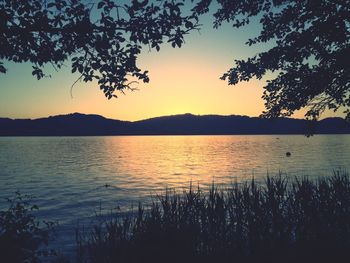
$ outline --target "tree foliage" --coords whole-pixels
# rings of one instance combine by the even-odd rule
[[[253,78],[261,79],[267,72],[272,72],[274,77],[268,80],[267,84],[264,88],[263,98],[265,102],[266,111],[261,116],[266,117],[290,116],[297,110],[306,107],[307,111],[305,117],[316,120],[326,108],[336,111],[341,107],[350,119],[350,1],[345,0],[253,0],[249,1],[239,0],[234,1],[226,0],[217,0],[220,6],[214,15],[216,28],[226,21],[232,23],[233,27],[239,28],[245,26],[255,17],[259,19],[262,29],[259,35],[247,41],[247,45],[254,45],[268,42],[273,47],[245,60],[235,60],[234,66],[225,73],[221,78],[234,85],[241,81],[247,81]],[[200,11],[205,9],[210,1],[203,0]]]
[[[268,42],[269,49],[244,60],[235,60],[234,65],[221,78],[232,85],[255,78],[262,79],[267,73],[271,73],[263,94],[266,110],[261,116],[266,117],[289,116],[301,108],[307,108],[306,118],[317,119],[326,108],[336,111],[341,108],[350,120],[350,1],[346,0],[214,0],[152,0],[140,0],[124,1],[102,0],[95,2],[72,0],[0,0],[0,72],[7,72],[2,61],[29,62],[33,63],[33,74],[39,79],[44,76],[42,66],[49,62],[56,68],[61,68],[66,60],[70,59],[72,63],[72,72],[79,72],[81,80],[88,81],[97,80],[106,97],[112,98],[116,91],[133,90],[132,84],[137,80],[149,82],[148,71],[142,71],[137,65],[136,60],[143,46],[159,51],[161,43],[170,42],[173,47],[180,47],[184,42],[184,36],[192,30],[199,29],[198,17],[209,12],[214,14],[214,27],[219,28],[222,23],[229,22],[236,28],[240,28],[257,19],[262,27],[260,34],[254,38],[247,41],[247,45],[261,45]],[[193,4],[191,10],[185,10],[184,2]]]
[[[198,27],[198,21],[196,17],[183,15],[180,9],[184,1],[126,1],[122,5],[121,1],[103,0],[96,2],[73,0],[0,0],[0,72],[7,72],[2,61],[6,60],[16,62],[33,62],[33,74],[39,79],[45,76],[43,66],[47,63],[51,63],[54,68],[61,68],[66,60],[71,59],[72,65],[72,73],[79,72],[81,80],[86,81],[97,80],[100,88],[109,99],[115,96],[115,91],[122,91],[126,89],[133,89],[132,84],[137,80],[149,82],[148,71],[142,71],[137,65],[136,61],[143,45],[159,50],[163,41],[170,42],[173,47],[181,47],[184,41],[184,35],[190,31]]]

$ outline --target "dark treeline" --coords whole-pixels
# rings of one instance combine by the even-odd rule
[[[238,134],[339,134],[350,133],[350,123],[341,118],[328,118],[317,122],[313,122],[300,119],[286,118],[266,119],[254,117],[231,115],[232,116],[209,115],[203,115],[201,116],[188,114],[158,117],[134,122],[108,119],[98,115],[87,115],[75,113],[73,114],[55,116],[31,120],[29,119],[16,119],[0,118],[0,136],[61,136],[116,135],[215,135]]]

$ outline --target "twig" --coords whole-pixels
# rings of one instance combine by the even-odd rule
[[[73,96],[73,88],[78,81],[80,81],[83,76],[83,74],[81,74],[77,80],[71,85],[70,89],[70,93],[71,99],[75,98]]]

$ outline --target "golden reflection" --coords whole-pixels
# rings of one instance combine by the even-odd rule
[[[103,137],[105,150],[111,158],[107,173],[113,174],[120,187],[149,191],[153,189],[162,190],[166,187],[188,187],[190,182],[195,186],[206,186],[214,182],[218,184],[229,184],[237,180],[251,179],[252,176],[259,177],[266,176],[268,172],[276,174],[282,167],[287,170],[292,167],[294,159],[299,157],[297,153],[291,158],[286,158],[285,153],[287,148],[294,152],[300,146],[304,146],[304,141],[297,147],[294,142],[286,139],[277,140],[274,136],[128,136]]]

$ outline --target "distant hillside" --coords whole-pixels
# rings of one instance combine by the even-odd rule
[[[166,116],[137,121],[133,122],[108,119],[98,115],[89,115],[74,113],[73,114],[53,116],[33,120],[29,119],[18,119],[0,118],[0,136],[77,136],[100,135],[202,135],[249,134],[305,134],[310,131],[310,125],[306,120],[288,118],[266,119],[262,119],[255,117],[240,116],[234,115],[229,116],[211,115],[205,115],[201,116],[189,114]],[[318,122],[312,130],[315,134],[335,134],[350,133],[350,124],[341,118],[328,118]]]

